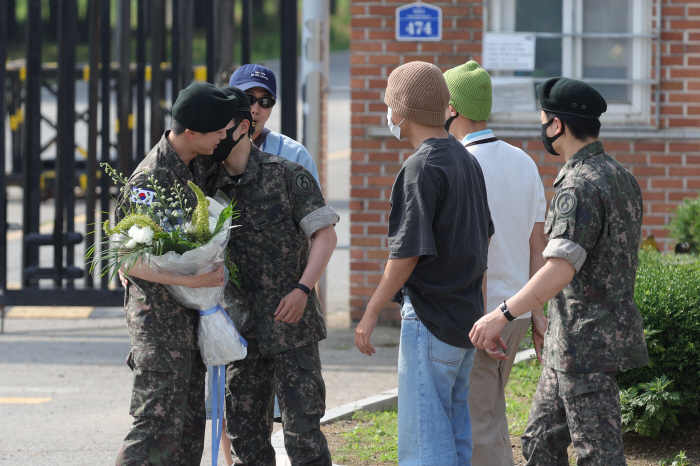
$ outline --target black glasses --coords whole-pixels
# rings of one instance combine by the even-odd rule
[[[251,94],[247,94],[248,96],[250,105],[253,106],[256,102],[259,103],[260,107],[266,109],[272,108],[275,104],[277,100],[272,97],[263,97],[257,98]]]

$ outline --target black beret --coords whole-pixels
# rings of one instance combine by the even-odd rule
[[[173,119],[189,130],[206,133],[221,130],[232,120],[238,108],[238,99],[233,95],[209,83],[194,83],[180,91],[172,109],[172,115]]]
[[[226,86],[222,88],[228,95],[233,95],[237,98],[238,104],[237,111],[244,112],[251,112],[251,108],[249,98],[247,94],[242,90],[234,86]]]
[[[542,110],[550,112],[587,118],[592,119],[596,119],[607,110],[607,103],[600,93],[590,85],[578,80],[561,77],[552,78],[537,86],[537,90]]]

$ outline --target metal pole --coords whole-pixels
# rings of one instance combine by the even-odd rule
[[[241,64],[247,64],[251,63],[251,47],[252,25],[252,9],[251,0],[242,0],[242,9],[241,32]],[[279,3],[285,3],[283,0]],[[282,42],[284,42],[283,38]]]
[[[151,139],[150,146],[152,147],[157,144],[164,132],[164,113],[161,106],[165,97],[165,93],[163,75],[161,68],[161,64],[164,60],[165,48],[164,44],[165,38],[165,7],[164,0],[152,0],[148,2],[151,7],[151,23],[152,27],[150,28],[152,49],[151,64],[151,91],[150,95],[151,113]]]
[[[5,66],[7,55],[8,13],[8,0],[0,0],[0,296],[4,296],[7,286],[7,209],[6,178],[6,143],[5,130],[6,108],[6,92],[5,88],[6,80],[6,70]],[[4,306],[0,306],[1,317],[0,324],[0,333],[4,333]]]
[[[218,22],[217,33],[218,62],[220,67],[217,71],[220,84],[228,84],[233,67],[234,57],[234,20],[233,13],[235,0],[215,0],[218,5]]]
[[[657,129],[661,129],[661,85],[662,81],[661,72],[661,61],[662,55],[661,48],[662,18],[662,2],[659,0],[656,4],[656,19],[657,31],[655,52],[656,52],[655,72],[657,81],[655,95],[655,121]]]
[[[194,17],[193,0],[182,0],[181,7],[181,56],[181,70],[180,84],[182,88],[187,87],[191,82],[193,78],[192,59],[193,29]]]
[[[181,25],[180,0],[172,0],[172,18],[171,41],[171,106],[177,100],[178,94],[181,89],[181,85],[180,78],[181,74],[180,69],[180,53],[181,49],[180,30]]]
[[[298,22],[298,9],[296,1],[280,1],[281,29],[281,130],[282,134],[297,140],[297,93],[298,85],[297,44]]]
[[[74,197],[75,175],[74,171],[75,153],[75,39],[77,20],[77,8],[75,0],[59,0],[59,35],[59,55],[57,97],[57,144],[56,167],[57,172],[54,207],[54,228],[53,235],[55,287],[60,289],[63,283],[64,253],[66,247],[66,267],[73,261],[70,244],[64,244],[64,222],[66,231],[74,231]]]
[[[207,76],[207,82],[217,85],[216,75],[218,69],[217,44],[217,8],[218,4],[217,0],[207,0],[208,11],[206,14],[206,54]]]
[[[137,7],[138,24],[137,27],[137,69],[136,80],[137,84],[136,99],[137,110],[136,117],[136,126],[135,149],[136,165],[145,155],[145,131],[146,127],[145,114],[145,78],[146,56],[146,27],[147,23],[146,14],[146,0],[139,0]]]
[[[24,184],[23,188],[24,200],[23,237],[26,238],[31,233],[39,231],[39,222],[40,192],[37,188],[40,184],[40,175],[42,168],[40,157],[41,147],[41,57],[42,42],[40,32],[42,27],[41,20],[41,0],[27,0],[27,45],[26,100],[25,104],[26,114],[25,145],[26,151],[24,161]],[[23,260],[22,281],[25,288],[38,287],[38,282],[29,278],[26,274],[27,267],[38,266],[39,262],[39,255],[38,246],[24,243],[23,248]]]
[[[117,97],[119,128],[118,141],[119,170],[128,176],[135,169],[131,136],[131,123],[133,117],[131,113],[132,105],[131,78],[130,66],[131,54],[131,28],[130,24],[131,14],[131,0],[121,0],[119,13],[120,17],[119,71],[118,76]]]
[[[110,0],[101,0],[100,31],[101,39],[101,56],[102,66],[100,75],[101,85],[101,129],[100,133],[101,141],[101,162],[113,164],[110,159],[111,145],[110,107],[111,103],[111,49]],[[103,225],[105,221],[110,219],[110,196],[109,190],[111,183],[109,177],[103,174],[100,179],[100,224]],[[106,274],[101,277],[101,289],[107,289],[110,277]],[[102,260],[100,266],[100,271],[107,267],[107,260]],[[102,234],[101,241],[107,240],[106,235]]]
[[[98,110],[99,58],[100,16],[101,2],[97,1],[92,4],[89,31],[90,52],[89,63],[89,88],[88,95],[89,105],[88,135],[87,178],[86,207],[86,231],[95,230],[95,234],[86,235],[86,251],[96,243],[99,228],[95,224],[96,197],[97,187],[97,147],[98,125]],[[93,274],[89,272],[90,265],[86,259],[86,287],[94,288],[94,279]]]

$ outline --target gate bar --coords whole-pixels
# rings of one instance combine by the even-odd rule
[[[95,245],[99,233],[95,221],[97,181],[97,172],[98,168],[97,161],[98,109],[99,57],[100,18],[101,0],[91,3],[89,34],[90,46],[89,67],[90,71],[88,97],[88,133],[87,162],[86,166],[87,172],[86,213],[86,251]],[[87,288],[94,288],[94,277],[90,271],[90,262],[85,260],[85,282]],[[96,232],[89,235],[91,230]]]
[[[252,21],[252,6],[251,4],[252,0],[242,0],[242,10],[241,33],[241,64],[251,64]],[[281,42],[284,43],[284,38]],[[282,0],[280,4],[284,3]]]
[[[298,138],[297,131],[297,100],[298,78],[297,42],[298,30],[298,6],[296,1],[280,1],[281,31],[281,92],[283,99],[281,103],[281,133],[295,140]]]
[[[25,105],[26,113],[25,140],[26,156],[24,162],[24,181],[23,190],[24,198],[23,213],[23,232],[25,237],[31,233],[39,231],[40,215],[40,195],[39,190],[34,188],[40,185],[41,162],[40,158],[41,88],[41,57],[42,47],[41,0],[27,0],[27,39],[26,99]],[[23,271],[28,267],[39,265],[39,252],[37,247],[26,245],[23,247],[22,278],[24,288],[38,288],[38,282],[27,277]]]
[[[101,0],[101,7],[100,31],[101,37],[101,58],[102,64],[101,73],[101,130],[100,134],[101,140],[101,163],[111,163],[110,158],[111,147],[110,140],[110,116],[111,94],[110,76],[111,56],[111,29],[110,24],[111,0]],[[109,189],[111,182],[108,176],[101,176],[100,181],[101,190],[100,195],[100,225],[110,218],[110,202]],[[101,289],[107,289],[109,281],[108,274],[104,274],[101,278]],[[108,266],[108,261],[104,258],[100,264],[100,271]],[[100,237],[102,242],[108,238],[101,232]]]
[[[146,126],[145,117],[145,79],[146,57],[146,26],[147,22],[146,17],[146,0],[138,0],[137,11],[137,60],[136,81],[137,85],[136,96],[137,109],[136,113],[135,150],[136,164],[142,160],[145,155],[145,130]]]
[[[152,75],[150,96],[151,112],[151,141],[149,147],[152,147],[156,145],[164,132],[164,113],[161,106],[165,96],[164,82],[162,78],[161,62],[165,62],[164,36],[165,38],[165,11],[164,0],[150,0],[149,3],[151,9],[150,13],[151,33],[151,44],[152,48],[151,65]]]
[[[171,107],[175,102],[181,88],[180,77],[182,75],[180,71],[181,63],[180,55],[181,45],[180,33],[181,19],[180,21],[181,0],[172,0],[172,14],[171,37]]]
[[[118,148],[119,170],[128,177],[135,167],[133,157],[130,122],[134,118],[131,114],[132,108],[131,74],[130,70],[131,52],[131,0],[121,0],[119,13],[120,19],[117,23],[120,27],[119,36],[119,76],[117,84],[117,112],[119,124],[118,141]]]
[[[6,75],[5,66],[7,54],[8,0],[0,0],[0,83],[2,87],[0,94],[0,211],[0,293],[4,295],[7,287],[7,215],[6,176],[6,153],[5,138],[6,100],[5,83]],[[0,306],[0,334],[4,333],[4,328],[5,310],[4,306]]]

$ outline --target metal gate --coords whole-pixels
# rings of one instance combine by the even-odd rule
[[[234,0],[167,0],[172,12],[172,27],[170,33],[166,30],[166,0],[140,0],[136,2],[136,63],[131,63],[132,22],[132,0],[117,0],[117,28],[110,27],[111,0],[91,0],[89,12],[89,64],[76,64],[77,4],[75,0],[59,0],[58,64],[42,64],[41,0],[27,0],[27,27],[26,59],[0,67],[0,168],[0,274],[0,311],[4,320],[4,306],[23,305],[120,306],[124,299],[118,284],[90,273],[82,252],[101,239],[87,234],[110,217],[114,210],[109,177],[100,175],[99,163],[106,162],[128,175],[162,135],[170,106],[180,90],[195,78],[215,83],[225,70],[220,52],[219,33],[227,26],[218,10],[233,11]],[[281,90],[285,96],[297,96],[297,2],[280,1],[282,59]],[[206,66],[192,68],[193,8],[204,8],[207,14]],[[296,98],[287,98],[281,108],[282,132],[296,138]],[[0,64],[6,64],[8,0],[0,0]],[[8,189],[10,185],[21,186],[22,199],[12,199],[8,215]],[[43,96],[55,96],[55,114],[50,114],[42,103]],[[87,134],[85,144],[76,144],[76,128]],[[250,58],[250,40],[243,42],[243,57]],[[170,63],[166,63],[166,43],[169,36],[171,45]],[[84,193],[84,201],[76,202],[76,186]],[[8,282],[8,272],[18,275],[17,282]],[[53,223],[42,223],[41,214],[52,217]],[[250,11],[250,0],[242,0],[245,13]],[[46,154],[54,149],[56,159],[47,160]],[[5,128],[9,124],[11,141],[6,141]],[[7,174],[6,161],[11,161],[12,170]],[[82,94],[76,96],[76,85],[81,86]],[[150,57],[146,56],[146,44],[150,44]],[[77,215],[76,204],[85,212]],[[7,231],[16,225],[22,231]],[[112,55],[113,44],[119,53]]]

